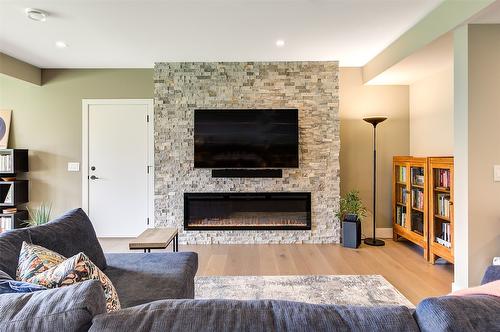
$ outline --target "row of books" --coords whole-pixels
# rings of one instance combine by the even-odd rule
[[[9,173],[13,172],[12,166],[13,164],[13,156],[10,154],[6,154],[4,155],[0,155],[0,173]]]
[[[404,227],[405,227],[406,223],[406,210],[405,208],[401,206],[397,206],[396,209],[396,223],[401,226]]]
[[[423,186],[424,184],[425,177],[424,176],[424,168],[420,167],[414,168],[413,166],[411,169],[411,174],[412,184],[420,186]]]
[[[0,233],[10,230],[14,228],[13,221],[14,220],[10,217],[0,217]]]
[[[406,188],[400,188],[398,192],[398,194],[397,201],[402,204],[406,204],[407,200],[408,192]]]
[[[449,188],[450,188],[451,181],[450,178],[450,170],[443,169],[439,169],[436,173],[436,187]]]
[[[437,211],[436,211],[438,215],[443,216],[449,218],[450,216],[450,195],[448,194],[437,194]]]
[[[411,195],[412,201],[412,207],[422,210],[424,209],[424,194],[422,190],[416,189],[412,189],[412,197]]]
[[[406,182],[406,167],[399,167],[398,182]]]
[[[436,242],[448,248],[451,248],[451,240],[450,223],[442,223],[441,225],[442,231],[441,235],[440,235],[436,237]]]

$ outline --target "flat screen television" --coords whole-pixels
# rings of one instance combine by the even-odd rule
[[[194,168],[295,168],[299,167],[298,124],[298,109],[248,109],[216,110],[199,109],[194,111]]]

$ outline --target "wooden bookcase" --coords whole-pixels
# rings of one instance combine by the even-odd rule
[[[0,149],[0,182],[0,233],[12,229],[25,227],[24,221],[28,220],[28,212],[20,207],[29,202],[29,181],[27,180],[18,178],[19,173],[24,173],[29,171],[28,156],[28,150],[24,149]],[[13,213],[3,213],[4,209],[16,207],[17,211]]]
[[[454,244],[453,232],[454,228],[454,193],[454,186],[453,179],[454,173],[453,162],[453,157],[430,157],[429,160],[429,188],[430,192],[429,205],[429,241],[430,245],[429,252],[429,261],[434,264],[437,258],[440,257],[454,264],[453,248]]]
[[[405,157],[397,156],[393,158],[393,183],[392,187],[393,205],[393,237],[396,242],[400,238],[404,238],[414,243],[423,248],[424,258],[428,259],[429,248],[428,247],[428,165],[427,158]]]

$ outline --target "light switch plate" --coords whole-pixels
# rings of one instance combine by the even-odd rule
[[[495,257],[493,260],[493,265],[499,265],[500,267],[500,257]]]
[[[68,162],[67,170],[70,172],[79,172],[80,170],[80,163],[78,162]]]
[[[494,181],[496,182],[500,182],[500,165],[494,165]]]

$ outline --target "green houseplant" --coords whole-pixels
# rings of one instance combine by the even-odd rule
[[[29,226],[34,226],[41,225],[45,224],[50,221],[51,209],[51,204],[45,203],[42,202],[38,208],[33,209],[27,208],[29,217],[29,220],[25,221],[26,225]]]
[[[340,197],[339,208],[336,214],[340,221],[344,220],[344,219],[347,214],[353,214],[357,215],[360,220],[366,216],[366,209],[361,200],[359,196],[359,191],[355,190],[351,190],[341,198]]]

